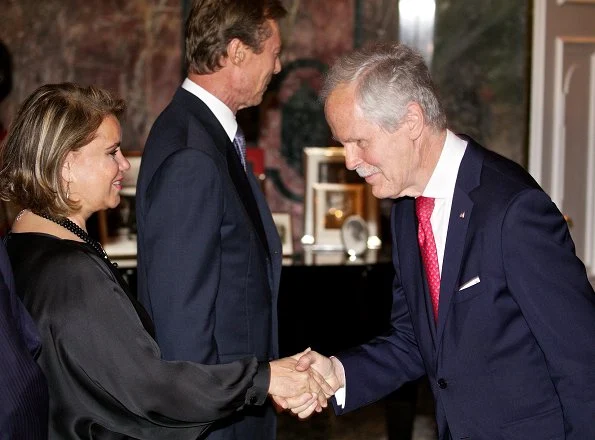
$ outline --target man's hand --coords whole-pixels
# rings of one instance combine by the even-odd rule
[[[313,370],[318,372],[324,380],[331,388],[331,393],[324,387],[324,398],[327,399],[333,395],[337,389],[343,387],[345,382],[343,366],[338,359],[325,357],[316,352],[312,351],[309,348],[303,352],[290,357],[297,361],[295,368],[298,371],[309,371]],[[279,406],[285,409],[289,409],[300,418],[307,418],[315,411],[320,412],[323,406],[318,405],[319,400],[307,399],[303,396],[288,398],[282,398],[275,396],[274,399]]]
[[[278,411],[286,409],[290,410],[301,419],[304,419],[310,416],[314,411],[321,412],[322,408],[316,395],[307,393],[300,396],[286,399],[278,396],[271,396]]]
[[[295,369],[299,371],[312,370],[318,371],[326,382],[332,387],[333,392],[330,394],[325,394],[327,398],[331,397],[338,389],[345,386],[345,376],[344,369],[340,361],[334,357],[328,358],[314,351],[307,350],[298,358],[298,362]],[[313,412],[312,408],[305,405],[290,408],[292,412],[302,418],[306,418]]]
[[[336,357],[328,358],[314,351],[307,350],[299,357],[296,367],[296,371],[305,371],[309,369],[315,369],[332,388],[333,391],[327,398],[331,396],[340,388],[345,387],[345,375],[343,367],[340,361]]]
[[[297,361],[296,359],[307,353],[309,349],[304,352],[304,353],[270,362],[271,374],[271,378],[269,388],[269,393],[278,405],[286,409],[291,409],[294,413],[303,418],[310,414],[315,410],[318,411],[327,406],[327,396],[332,395],[333,389],[322,377],[316,370],[305,368],[300,371],[296,370]]]

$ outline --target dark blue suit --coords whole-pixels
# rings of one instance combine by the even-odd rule
[[[40,369],[33,358],[40,351],[40,340],[35,325],[21,302],[16,296],[12,271],[4,244],[0,239],[0,408],[0,439],[20,440],[47,439],[48,393],[46,382]]]
[[[526,171],[516,164],[484,149],[471,140],[460,165],[453,201],[442,269],[438,323],[434,322],[418,246],[414,200],[408,197],[396,200],[392,209],[393,258],[396,274],[393,293],[392,332],[369,343],[338,356],[345,367],[347,380],[346,411],[365,405],[389,393],[406,382],[427,374],[434,394],[440,439],[507,440],[521,439],[576,440],[595,439],[595,297],[582,263],[576,256],[567,225],[557,208]],[[478,276],[481,282],[461,291],[460,286]]]
[[[277,324],[277,297],[281,266],[281,243],[265,200],[252,173],[244,171],[232,143],[218,120],[202,101],[181,87],[169,105],[154,123],[144,150],[137,186],[138,268],[139,296],[154,320],[157,341],[165,358],[171,360],[187,360],[208,364],[224,363],[250,356],[265,361],[278,357]],[[274,412],[268,403],[263,407],[250,407],[217,424],[208,439],[242,439],[265,440],[274,438],[276,429]]]

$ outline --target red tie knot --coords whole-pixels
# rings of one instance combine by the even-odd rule
[[[416,213],[417,217],[420,222],[425,221],[429,221],[434,208],[435,198],[420,196],[415,199]]]

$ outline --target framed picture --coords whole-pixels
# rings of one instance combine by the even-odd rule
[[[304,220],[304,234],[301,240],[302,244],[310,246],[315,250],[343,250],[344,246],[341,236],[340,229],[343,221],[336,218],[332,220],[332,214],[325,218],[323,213],[325,208],[333,209],[333,204],[345,203],[350,211],[342,210],[343,219],[354,214],[359,215],[367,224],[368,236],[366,245],[368,249],[379,249],[381,244],[378,225],[379,219],[378,200],[372,195],[371,188],[355,171],[349,170],[345,167],[344,147],[305,147],[304,151],[305,171]]]
[[[313,185],[314,193],[314,238],[317,249],[324,250],[339,250],[344,248],[341,233],[341,229],[346,218],[355,215],[362,217],[364,214],[364,196],[365,188],[363,183],[350,184],[332,183],[317,183]]]
[[[282,252],[283,256],[291,256],[293,253],[292,228],[291,217],[290,213],[273,212],[272,216],[282,243]]]
[[[343,223],[341,230],[341,236],[344,248],[344,249],[351,258],[355,258],[364,254],[367,250],[368,230],[367,223],[360,215],[355,214],[347,217]]]

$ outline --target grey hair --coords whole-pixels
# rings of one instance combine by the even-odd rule
[[[367,118],[389,132],[394,132],[400,125],[406,114],[408,102],[417,102],[421,107],[428,125],[439,130],[445,130],[447,125],[446,116],[438,96],[428,68],[420,54],[403,44],[376,44],[356,50],[339,58],[328,72],[320,95],[322,101],[326,101],[334,89],[343,84],[355,83],[356,104]]]

